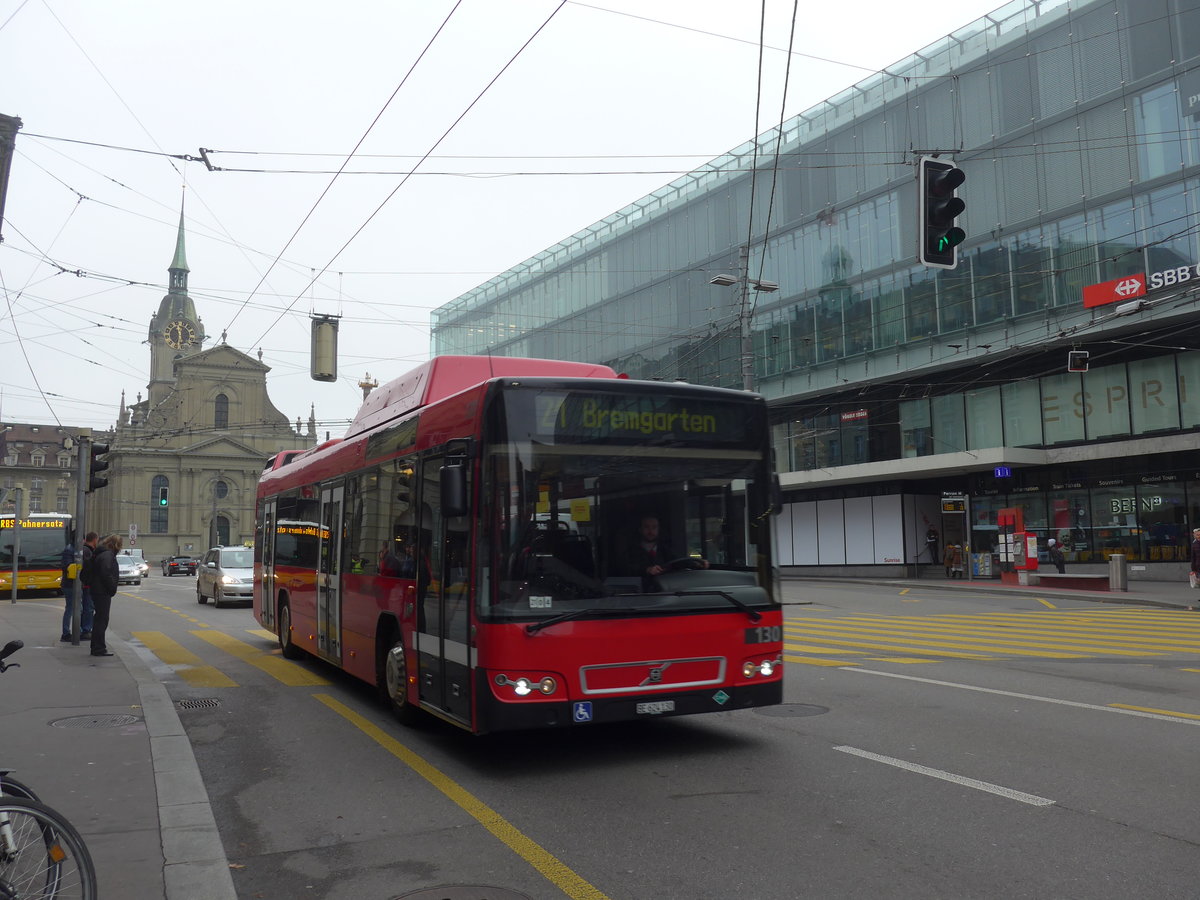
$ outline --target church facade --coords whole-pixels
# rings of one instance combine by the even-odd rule
[[[169,289],[149,323],[148,340],[152,354],[146,395],[127,405],[123,392],[119,415],[110,438],[108,486],[90,495],[87,530],[124,535],[126,546],[139,546],[152,564],[171,554],[202,554],[209,546],[247,543],[253,540],[256,482],[268,458],[283,450],[306,449],[316,443],[315,412],[311,411],[305,431],[297,418],[294,426],[272,403],[266,390],[267,365],[221,340],[211,347],[202,321],[188,292],[184,226],[182,212],[175,251],[169,270]]]

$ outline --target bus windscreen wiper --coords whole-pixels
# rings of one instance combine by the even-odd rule
[[[742,601],[738,599],[728,592],[720,590],[697,590],[695,591],[679,591],[671,592],[671,596],[707,596],[716,594],[727,600],[733,605],[742,611],[745,612],[752,622],[758,622],[762,618],[761,614],[750,607]]]
[[[628,607],[599,607],[582,609],[563,613],[544,620],[526,625],[525,631],[531,635],[549,626],[570,620],[590,615],[609,614],[613,613],[628,614],[645,613],[651,610]]]

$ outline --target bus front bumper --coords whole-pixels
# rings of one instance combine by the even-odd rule
[[[774,705],[782,703],[783,683],[781,679],[752,685],[673,692],[644,693],[633,696],[594,696],[586,700],[560,701],[537,699],[524,702],[498,700],[486,681],[476,685],[478,698],[476,728],[477,733],[561,727],[584,727],[588,725],[653,719]]]

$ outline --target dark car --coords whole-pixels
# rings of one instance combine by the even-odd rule
[[[193,575],[197,574],[198,562],[196,559],[189,556],[175,556],[162,559],[162,571],[164,576],[171,576],[177,574],[184,574]]]

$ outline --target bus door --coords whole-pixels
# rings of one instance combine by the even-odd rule
[[[446,517],[441,502],[441,481],[445,458],[426,458],[423,465],[421,551],[430,568],[429,582],[424,591],[416,636],[421,700],[465,723],[470,722],[470,651],[469,644],[470,614],[468,516]]]
[[[319,655],[335,662],[341,662],[340,628],[341,624],[341,594],[340,590],[343,504],[344,485],[322,488],[320,519],[321,524],[318,553],[317,592],[317,648]]]
[[[276,533],[276,503],[273,499],[262,502],[257,549],[260,567],[258,581],[256,585],[256,602],[260,604],[259,611],[259,621],[263,626],[274,630],[276,614],[276,597],[274,568]]]

